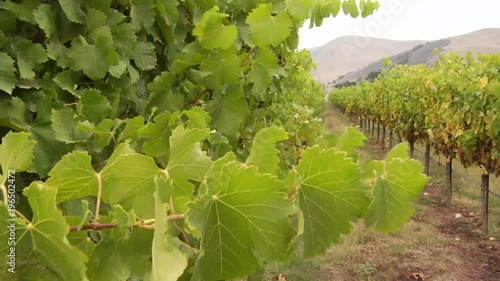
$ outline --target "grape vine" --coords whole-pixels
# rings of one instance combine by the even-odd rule
[[[320,254],[350,231],[352,223],[361,218],[379,231],[394,232],[413,214],[413,202],[428,180],[417,161],[408,159],[406,145],[395,147],[385,160],[359,163],[356,148],[363,145],[364,136],[353,128],[341,136],[328,135],[317,116],[322,109],[324,93],[310,75],[313,63],[308,51],[297,51],[299,29],[308,17],[313,25],[320,25],[323,19],[339,13],[367,16],[378,7],[378,3],[364,0],[327,1],[277,0],[272,1],[160,0],[66,0],[52,1],[30,0],[0,2],[0,185],[2,193],[0,207],[0,280],[226,280],[253,275],[268,263],[288,260],[299,252],[306,257]]]
[[[489,174],[500,175],[500,117],[498,110],[500,99],[498,94],[500,71],[500,55],[474,54],[470,51],[464,56],[451,52],[440,56],[440,59],[432,69],[425,65],[391,65],[390,61],[379,77],[372,82],[363,81],[361,84],[336,90],[330,95],[331,102],[343,108],[347,112],[351,112],[379,123],[398,136],[408,141],[411,147],[418,141],[426,145],[427,155],[431,147],[439,154],[445,156],[447,165],[448,202],[451,202],[451,167],[452,159],[458,158],[465,167],[478,166],[482,169],[481,183],[483,206],[483,233],[487,234],[488,218]]]

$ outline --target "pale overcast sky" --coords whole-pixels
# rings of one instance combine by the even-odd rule
[[[480,29],[492,27],[500,28],[500,0],[379,0],[380,8],[371,16],[364,19],[360,17],[354,19],[349,16],[345,16],[341,10],[337,17],[324,20],[322,26],[309,29],[309,20],[299,31],[300,40],[299,48],[309,48],[323,45],[340,36],[353,35],[400,40],[434,40],[467,33]]]

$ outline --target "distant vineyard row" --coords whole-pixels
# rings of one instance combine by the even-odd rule
[[[447,159],[448,176],[450,176],[452,159],[457,158],[465,167],[478,166],[483,170],[481,181],[483,202],[484,224],[483,232],[487,232],[489,174],[500,175],[500,99],[500,54],[488,55],[479,54],[475,56],[471,53],[461,56],[453,52],[442,56],[433,68],[423,65],[394,65],[389,61],[385,61],[387,68],[382,71],[381,75],[372,82],[364,81],[360,84],[335,90],[330,94],[330,101],[341,108],[346,112],[379,124],[388,129],[395,135],[408,141],[412,150],[415,142],[421,142],[426,145],[428,156],[430,148]],[[449,178],[449,193],[448,200],[451,201],[451,178]]]

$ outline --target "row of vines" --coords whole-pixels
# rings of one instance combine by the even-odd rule
[[[452,190],[451,174],[452,170],[452,159],[457,158],[465,167],[478,166],[482,169],[481,188],[483,207],[483,234],[488,232],[488,213],[489,181],[490,173],[498,177],[500,170],[500,54],[479,54],[475,56],[470,52],[464,56],[451,52],[443,55],[433,68],[423,65],[393,65],[386,59],[386,67],[375,81],[369,82],[364,81],[360,84],[335,90],[330,94],[330,101],[359,118],[360,122],[383,127],[383,138],[384,140],[386,127],[394,137],[407,140],[412,151],[416,141],[426,146],[425,154],[426,170],[428,175],[430,148],[446,158],[448,202],[451,202]]]
[[[314,65],[308,51],[297,51],[299,29],[308,18],[313,26],[320,26],[323,19],[342,12],[353,17],[368,16],[379,6],[375,1],[337,0],[231,0],[29,0],[0,2],[0,280],[112,281],[117,280],[233,280],[237,277],[260,281],[266,264],[289,261],[298,254],[307,257],[319,255],[350,232],[352,223],[364,218],[366,224],[382,231],[396,231],[414,213],[413,203],[428,180],[420,163],[408,158],[407,145],[398,145],[381,161],[358,163],[356,148],[363,145],[364,136],[353,128],[341,136],[327,135],[318,117],[325,94],[309,74]]]

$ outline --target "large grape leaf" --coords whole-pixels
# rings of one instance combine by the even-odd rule
[[[57,203],[90,195],[97,196],[100,179],[99,180],[100,175],[97,174],[91,165],[91,156],[85,152],[75,151],[74,152],[66,155],[57,163],[49,173],[50,178],[46,181],[46,185],[57,188],[58,191],[56,199]]]
[[[223,20],[229,16],[225,14],[218,13],[219,7],[215,6],[210,10],[205,12],[200,20],[197,24],[193,31],[193,35],[197,36],[202,46],[207,49],[214,49],[218,48],[225,49],[229,48],[234,42],[238,35],[238,31],[236,25],[224,25]]]
[[[88,76],[93,79],[102,79],[108,71],[110,66],[119,64],[119,57],[112,45],[112,41],[110,38],[103,36],[99,36],[94,45],[90,44],[82,37],[73,40],[71,48],[67,51],[71,60],[70,65],[73,70],[82,70]]]
[[[60,210],[57,209],[56,202],[56,197],[57,189],[46,185],[40,182],[34,182],[22,192],[27,196],[33,212],[33,218],[30,224],[18,224],[17,229],[17,235],[16,252],[19,263],[18,273],[21,277],[24,274],[31,275],[31,279],[27,277],[23,280],[35,280],[33,274],[35,272],[39,274],[37,280],[49,280],[42,277],[43,271],[49,271],[53,278],[50,280],[73,280],[77,281],[88,280],[86,276],[86,268],[85,264],[88,258],[85,254],[70,244],[66,237],[69,232],[69,228]],[[40,272],[33,271],[36,267]]]
[[[231,140],[235,141],[239,136],[239,130],[245,119],[250,113],[245,95],[241,88],[233,87],[227,89],[225,95],[219,94],[215,96],[215,100],[214,109],[212,115],[212,125]]]
[[[280,11],[273,14],[272,4],[261,4],[248,15],[246,22],[249,26],[252,36],[252,43],[258,46],[266,46],[270,45],[275,47],[282,43],[291,33],[291,29],[293,24],[291,19],[285,11]]]
[[[16,70],[13,64],[14,64],[14,60],[9,56],[6,53],[0,52],[0,90],[4,91],[12,95],[12,91],[15,87],[16,82],[15,73]]]
[[[33,158],[33,150],[35,145],[35,141],[30,140],[30,133],[25,132],[21,132],[15,133],[10,131],[2,138],[2,142],[0,145],[0,165],[2,169],[2,173],[0,176],[0,184],[4,183],[7,177],[9,170],[13,170],[16,172],[26,171],[30,166],[32,162]]]
[[[288,135],[283,128],[274,126],[272,127],[264,128],[257,132],[253,140],[252,145],[249,156],[246,161],[246,165],[253,165],[257,166],[260,173],[267,173],[274,174],[278,168],[279,159],[277,155],[279,151],[276,147],[276,142],[281,141],[288,139]]]
[[[365,214],[370,202],[367,194],[368,188],[361,183],[361,171],[358,165],[353,163],[352,158],[348,158],[344,152],[338,152],[334,149],[322,150],[316,145],[303,152],[302,159],[296,168],[300,177],[300,185],[297,191],[297,197],[298,205],[302,213],[303,220],[299,222],[303,231],[302,238],[304,242],[304,256],[309,257],[323,253],[332,243],[339,242],[342,234],[348,234],[351,229],[351,222],[355,222]]]
[[[187,220],[201,232],[201,254],[197,263],[197,269],[206,280],[214,280],[227,279],[251,275],[259,265],[258,261],[283,260],[287,257],[286,250],[292,236],[293,230],[290,225],[288,217],[292,212],[291,201],[286,199],[286,194],[280,192],[283,183],[274,176],[258,174],[256,167],[246,167],[235,160],[222,165],[221,169],[213,169],[208,173],[217,173],[213,175],[206,174],[211,180],[206,188],[207,193],[194,202],[188,205]]]
[[[414,202],[422,191],[429,179],[429,178],[422,173],[423,167],[421,163],[416,160],[408,158],[408,150],[409,148],[407,143],[402,143],[395,146],[387,155],[385,161],[376,161],[368,167],[376,178],[372,193],[373,201],[366,215],[365,219],[367,226],[374,226],[377,230],[387,232],[397,231],[414,213]]]
[[[170,225],[167,219],[167,214],[169,207],[170,197],[172,194],[172,186],[169,180],[165,180],[160,177],[155,177],[155,184],[156,189],[155,196],[155,226],[152,251],[152,280],[157,281],[176,281],[183,273],[188,264],[188,257],[181,247],[182,243],[177,237],[172,237],[169,231]]]
[[[133,153],[129,153],[116,157],[113,161],[109,161],[101,173],[103,177],[103,200],[111,205],[118,204],[122,205],[126,209],[134,209],[137,215],[143,218],[151,218],[154,214],[154,176],[164,172],[157,167],[153,159],[144,155]]]

